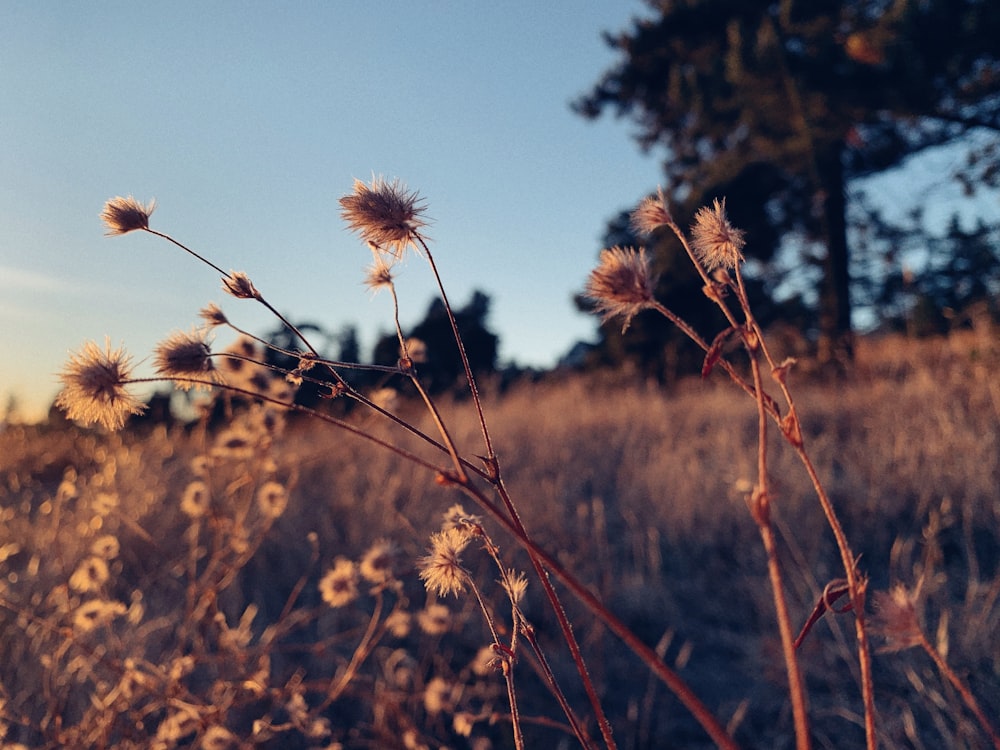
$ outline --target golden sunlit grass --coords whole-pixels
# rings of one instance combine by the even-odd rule
[[[213,352],[201,332],[175,333],[155,351],[156,380],[173,384],[204,405],[204,419],[191,425],[93,433],[73,426],[10,427],[0,435],[0,740],[14,747],[535,747],[549,745],[596,747],[976,747],[999,742],[990,718],[1000,710],[995,691],[1000,594],[997,486],[1000,410],[996,332],[985,327],[938,342],[861,341],[851,378],[796,377],[796,367],[772,353],[747,304],[739,266],[743,238],[719,204],[701,214],[690,252],[710,298],[724,308],[732,327],[709,344],[655,298],[641,250],[605,252],[587,290],[610,317],[655,309],[703,345],[712,376],[665,392],[613,375],[550,379],[497,396],[466,372],[471,398],[432,398],[421,385],[418,366],[435,352],[403,337],[391,267],[411,247],[427,261],[448,306],[434,257],[423,236],[424,202],[397,182],[377,179],[343,199],[344,218],[369,244],[400,343],[400,363],[377,371],[416,395],[365,393],[344,376],[357,365],[324,360],[303,336],[287,371],[263,364],[263,347],[213,304],[201,313],[208,325],[233,327],[243,337],[225,352]],[[139,381],[124,351],[89,344],[69,363],[61,404],[76,418],[115,427],[135,408],[128,389]],[[115,198],[102,216],[113,235],[142,230],[163,237],[220,272],[226,294],[275,310],[247,275],[222,269],[148,225],[152,206]],[[642,232],[666,226],[686,241],[660,197],[646,200],[635,217]],[[319,376],[332,408],[312,411],[292,404],[294,388]],[[721,356],[726,339],[743,343],[743,359]]]

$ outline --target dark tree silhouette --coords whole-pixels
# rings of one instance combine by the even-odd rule
[[[421,381],[430,392],[440,392],[455,388],[457,393],[468,391],[464,379],[464,369],[444,306],[439,298],[435,298],[430,305],[424,319],[406,333],[408,338],[420,340],[426,346],[426,356],[417,357],[416,366]],[[477,289],[466,305],[454,311],[456,321],[473,373],[477,375],[495,372],[499,338],[487,328],[486,319],[489,313],[490,297]],[[395,365],[400,355],[398,338],[394,334],[381,337],[376,345],[373,359],[376,364]]]
[[[681,223],[714,196],[728,195],[733,222],[749,231],[749,250],[767,259],[791,232],[823,249],[819,298],[821,357],[850,356],[851,310],[846,186],[851,180],[894,167],[920,151],[961,139],[973,131],[1000,133],[1000,3],[977,0],[649,0],[653,16],[634,20],[626,32],[605,37],[621,58],[574,108],[591,119],[609,109],[638,123],[637,140],[644,149],[664,148],[666,187]],[[979,160],[970,164],[964,180],[996,179],[996,147],[976,149]]]

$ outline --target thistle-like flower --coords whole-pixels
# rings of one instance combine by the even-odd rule
[[[150,215],[155,209],[155,200],[152,200],[145,206],[130,195],[126,198],[119,196],[107,201],[100,215],[101,219],[108,229],[106,236],[121,235],[132,231],[148,229]]]
[[[209,329],[219,326],[223,326],[228,324],[228,319],[221,308],[216,303],[209,303],[199,312],[199,316],[204,322],[206,328]]]
[[[897,584],[889,591],[877,591],[873,596],[874,613],[870,622],[871,631],[885,639],[885,645],[880,649],[884,652],[896,652],[920,645],[924,639],[917,610],[920,585],[913,592],[903,585]]]
[[[585,287],[584,295],[595,302],[595,310],[601,314],[604,321],[619,316],[624,317],[623,332],[627,329],[633,317],[639,312],[655,303],[654,293],[655,279],[651,273],[649,261],[643,248],[638,249],[617,246],[601,251],[598,267],[591,272]]]
[[[631,215],[630,222],[633,229],[641,234],[649,234],[660,227],[672,225],[674,222],[668,208],[666,199],[661,188],[658,188],[657,195],[644,198],[636,209]]]
[[[432,534],[431,539],[431,554],[420,559],[417,566],[420,570],[419,576],[424,582],[428,590],[442,597],[452,594],[457,595],[464,590],[468,574],[461,566],[460,554],[472,538],[466,530],[454,527]]]
[[[142,413],[146,407],[128,392],[125,386],[131,380],[131,359],[120,346],[117,350],[110,350],[110,342],[106,341],[105,350],[101,350],[96,343],[91,341],[86,343],[81,351],[72,354],[69,362],[64,368],[59,378],[64,387],[54,403],[64,410],[70,419],[91,423],[100,423],[112,431],[122,428],[128,416]]]
[[[156,347],[154,360],[156,372],[165,377],[180,379],[174,382],[179,389],[188,390],[194,385],[198,389],[208,389],[212,387],[206,383],[193,384],[188,379],[192,378],[213,381],[217,380],[217,373],[211,355],[211,349],[206,341],[204,332],[176,332]]]
[[[712,208],[702,207],[697,213],[691,230],[692,250],[708,272],[718,268],[735,268],[743,259],[741,251],[745,244],[745,232],[735,228],[729,221],[725,212],[725,198],[721,202],[715,198]]]
[[[396,258],[400,258],[408,246],[416,248],[421,229],[426,223],[423,217],[424,203],[417,193],[408,191],[400,181],[394,180],[390,182],[381,177],[375,177],[369,185],[355,179],[353,193],[338,200],[342,208],[341,214],[351,230],[357,232],[364,240]]]
[[[252,282],[246,273],[232,270],[228,276],[224,276],[222,280],[224,291],[239,299],[259,299],[261,295]]]
[[[381,257],[377,257],[372,265],[367,269],[364,284],[371,290],[373,294],[384,288],[390,288],[393,284],[393,275],[391,267]]]

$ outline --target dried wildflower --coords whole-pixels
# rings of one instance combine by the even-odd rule
[[[193,331],[189,333],[178,331],[156,347],[154,360],[156,372],[164,377],[181,378],[174,382],[179,389],[188,390],[194,385],[198,389],[210,389],[208,383],[192,383],[185,379],[191,378],[214,381],[217,377],[209,346],[205,339],[204,332]]]
[[[433,636],[441,635],[447,632],[451,625],[451,613],[447,606],[437,603],[431,603],[418,613],[417,618],[418,624],[420,628],[425,634]]]
[[[207,513],[210,503],[210,494],[208,486],[204,481],[196,480],[188,484],[183,493],[180,505],[180,509],[184,514],[193,519],[202,517]]]
[[[627,329],[632,319],[637,313],[653,304],[655,280],[651,273],[649,261],[643,248],[638,249],[615,246],[601,251],[598,267],[592,271],[586,283],[584,295],[595,302],[595,311],[601,313],[604,321],[619,316],[624,317],[623,332]]]
[[[246,460],[253,456],[256,442],[252,433],[243,427],[235,426],[219,432],[210,451],[213,458],[233,460]]]
[[[630,222],[633,229],[640,234],[650,234],[660,227],[673,225],[674,221],[667,206],[667,202],[663,193],[662,188],[658,188],[657,196],[647,196],[631,215]]]
[[[702,207],[697,213],[691,230],[692,248],[696,256],[708,272],[717,268],[735,268],[743,258],[741,251],[745,244],[744,232],[733,227],[725,214],[725,198],[721,202],[715,198],[712,208]]]
[[[101,536],[92,543],[91,548],[93,554],[105,560],[110,560],[116,558],[120,551],[120,544],[116,537],[110,534]]]
[[[424,707],[428,714],[432,715],[436,715],[451,708],[451,685],[441,677],[434,677],[426,685],[423,698]]]
[[[400,257],[411,244],[416,249],[420,229],[427,224],[422,215],[425,206],[417,193],[408,191],[398,180],[388,181],[378,176],[368,185],[358,180],[354,181],[354,193],[341,198],[339,202],[342,208],[341,214],[351,230],[357,232],[364,240],[396,258]]]
[[[404,638],[410,633],[412,621],[412,617],[409,613],[403,610],[395,610],[385,619],[385,626],[389,633],[397,638]]]
[[[99,590],[109,578],[109,570],[105,559],[97,556],[90,556],[80,563],[69,579],[69,588],[79,592],[91,592]]]
[[[454,504],[445,511],[443,515],[443,519],[442,530],[454,528],[460,529],[468,531],[473,528],[482,526],[482,517],[477,515],[468,514],[461,504]]]
[[[199,316],[205,323],[205,328],[210,329],[219,326],[228,325],[228,319],[221,308],[216,303],[210,303],[199,311]]]
[[[431,554],[420,559],[417,566],[420,570],[419,577],[423,580],[428,590],[442,597],[452,594],[457,595],[464,590],[468,574],[461,566],[460,553],[472,538],[467,531],[454,527],[432,534],[431,539]]]
[[[116,617],[123,615],[126,611],[126,606],[120,602],[94,599],[81,604],[74,613],[73,624],[77,630],[86,632],[108,624]]]
[[[382,539],[372,544],[362,557],[359,564],[359,570],[362,577],[367,581],[373,584],[379,585],[387,583],[394,578],[393,566],[398,552],[397,548],[392,542]]]
[[[525,594],[528,583],[527,578],[523,572],[512,570],[514,569],[505,570],[500,582],[514,605],[519,605]]]
[[[268,481],[261,486],[257,494],[257,502],[259,510],[266,518],[275,519],[281,516],[287,508],[288,500],[287,492],[284,486],[277,482],[272,481]]]
[[[145,407],[124,388],[131,378],[131,367],[130,358],[121,347],[112,351],[108,340],[103,351],[93,341],[86,343],[81,351],[74,353],[60,375],[64,387],[56,399],[55,404],[64,410],[70,419],[91,423],[100,423],[112,431],[122,428],[128,416],[142,413]]]
[[[917,610],[917,604],[919,596],[919,586],[913,592],[902,585],[896,585],[889,591],[876,592],[873,596],[874,614],[870,621],[870,628],[873,633],[882,637],[886,642],[881,651],[886,652],[896,652],[920,645],[924,639]]]
[[[358,595],[358,576],[356,566],[352,561],[342,557],[337,557],[333,568],[326,573],[319,583],[319,588],[323,601],[335,608],[342,607],[356,599]]]
[[[155,209],[155,200],[151,200],[146,207],[130,195],[129,197],[125,198],[119,196],[107,201],[100,215],[108,230],[105,235],[121,235],[131,231],[148,229],[150,215]]]
[[[373,294],[383,288],[388,288],[393,285],[394,277],[390,266],[381,257],[377,257],[372,265],[367,269],[364,284],[371,290]]]
[[[492,673],[498,669],[499,661],[496,652],[492,646],[485,646],[480,648],[470,665],[470,669],[478,676],[485,676]]]
[[[224,291],[239,299],[260,299],[261,295],[245,272],[231,271],[228,276],[224,276],[222,280]]]

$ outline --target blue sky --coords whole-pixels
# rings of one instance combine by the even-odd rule
[[[370,256],[340,221],[336,199],[350,190],[354,178],[397,177],[425,197],[436,259],[453,300],[461,305],[477,287],[494,298],[490,322],[502,339],[502,359],[549,366],[577,339],[594,337],[595,321],[574,311],[572,301],[597,255],[606,219],[657,185],[657,159],[639,154],[625,121],[588,122],[570,112],[569,102],[588,88],[614,59],[599,34],[623,28],[644,7],[638,2],[265,3],[245,2],[4,3],[0,11],[0,314],[6,355],[0,362],[0,400],[13,392],[26,410],[46,407],[58,389],[55,376],[68,354],[88,339],[121,343],[140,361],[169,333],[195,325],[199,308],[211,301],[221,302],[231,318],[258,332],[270,329],[273,322],[251,304],[223,297],[216,274],[163,242],[147,236],[104,237],[98,215],[105,199],[121,194],[159,202],[152,223],[227,268],[246,271],[273,304],[296,320],[315,320],[333,329],[356,322],[366,347],[390,325],[388,299],[370,296],[360,282]],[[410,258],[398,277],[404,325],[421,319],[433,291],[424,264]],[[151,372],[148,358],[138,372]]]
[[[646,7],[638,1],[306,3],[242,2],[11,2],[0,5],[0,325],[5,356],[0,359],[0,410],[11,393],[29,417],[45,410],[58,390],[57,374],[69,354],[88,339],[124,344],[139,363],[137,375],[152,374],[148,355],[159,340],[197,324],[197,311],[210,301],[220,302],[232,320],[259,334],[276,326],[259,307],[224,296],[215,273],[161,240],[143,235],[106,238],[98,216],[105,200],[120,194],[159,201],[151,226],[177,237],[224,268],[246,271],[271,303],[295,321],[315,321],[332,330],[355,323],[367,355],[378,334],[392,330],[387,297],[370,295],[361,283],[370,255],[340,221],[337,199],[350,190],[354,178],[397,177],[426,198],[433,250],[453,302],[461,306],[478,287],[493,297],[490,325],[501,336],[501,358],[525,365],[549,366],[578,339],[593,339],[597,321],[576,311],[571,301],[596,259],[607,219],[655,188],[661,178],[657,155],[642,155],[631,139],[629,123],[608,117],[589,123],[568,108],[615,61],[600,32],[621,30]],[[955,188],[927,188],[956,166],[962,154],[945,152],[895,174],[880,176],[868,186],[890,212],[920,203],[945,217],[961,199]],[[435,288],[423,262],[411,257],[397,275],[404,327],[421,320]],[[1000,212],[996,192],[963,205],[994,219]]]

